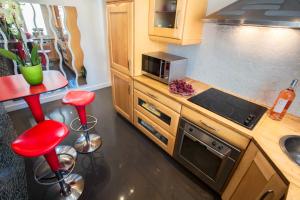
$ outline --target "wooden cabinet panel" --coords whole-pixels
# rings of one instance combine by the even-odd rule
[[[181,104],[176,101],[175,101],[164,95],[148,87],[136,81],[135,81],[134,85],[135,89],[139,90],[140,91],[159,102],[177,112],[178,113],[182,112],[181,111]]]
[[[287,189],[287,185],[285,183],[262,153],[256,146],[254,143],[251,143],[235,173],[222,196],[222,199],[239,200],[241,199],[246,200],[277,200],[281,199],[284,195]]]
[[[133,2],[127,2],[123,3],[107,4],[107,22],[109,39],[110,57],[110,61],[111,67],[119,71],[128,75],[132,75],[132,68],[131,64],[133,59],[132,57],[133,53],[133,29],[132,31],[133,25]]]
[[[126,2],[131,2],[134,0],[106,0],[106,3],[113,3]]]
[[[134,94],[134,106],[136,110],[137,110],[149,118],[174,136],[176,136],[179,119],[179,114],[167,107],[155,100],[142,93],[135,89]]]
[[[183,45],[187,45],[200,43],[202,34],[203,24],[202,20],[205,16],[207,7],[207,0],[150,0],[149,19],[149,33],[150,39],[163,42],[179,44]]]
[[[136,109],[134,112],[134,125],[139,129],[148,137],[157,144],[168,153],[173,156],[173,152],[175,143],[175,137],[171,135],[147,117],[138,111]]]
[[[116,110],[127,119],[131,122],[133,122],[133,105],[132,107],[133,101],[133,82],[132,78],[114,70],[111,70],[112,84],[112,89],[113,103]]]

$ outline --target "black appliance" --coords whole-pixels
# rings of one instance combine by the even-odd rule
[[[185,119],[182,118],[180,121],[179,131],[176,139],[176,143],[175,147],[174,154],[175,159],[188,169],[217,192],[220,193],[222,192],[227,181],[230,176],[237,165],[241,155],[241,151],[237,148],[227,143],[206,130],[200,127],[193,124]]]
[[[267,108],[261,106],[253,103],[234,96],[229,94],[213,88],[211,88],[195,96],[188,99],[189,101],[206,109],[228,119],[248,129],[252,130],[267,110]]]

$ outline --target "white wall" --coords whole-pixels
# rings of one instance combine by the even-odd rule
[[[204,27],[203,39],[201,44],[183,47],[181,46],[169,45],[169,52],[189,58],[189,63],[187,75],[191,77],[218,87],[238,94],[246,98],[271,106],[276,98],[280,90],[287,88],[292,79],[296,78],[300,79],[300,31],[288,29],[270,28],[266,27],[234,26],[229,26],[207,23]],[[299,94],[289,111],[294,114],[300,116],[300,84],[295,92]],[[210,10],[216,11],[215,7],[209,6]],[[209,3],[215,3],[219,0],[210,0]]]
[[[106,1],[100,0],[19,0],[24,2],[54,5],[74,6],[77,8],[78,16],[78,25],[81,32],[81,46],[83,50],[84,54],[84,64],[88,72],[87,77],[87,81],[89,86],[104,86],[110,84],[110,80],[108,71],[108,60],[106,42],[107,41],[106,36],[105,13],[104,6]]]
[[[238,0],[208,0],[208,3],[207,14],[210,14],[234,2]]]

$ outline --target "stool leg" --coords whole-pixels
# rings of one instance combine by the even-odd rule
[[[86,111],[85,106],[78,106],[76,107],[82,128],[85,133],[85,135],[77,139],[77,140],[75,143],[75,148],[78,152],[83,153],[88,153],[96,151],[102,144],[102,141],[100,136],[95,134],[89,134],[88,130],[87,119]]]
[[[83,126],[86,125],[87,125],[87,118],[85,106],[76,106],[77,111],[79,116],[80,121]]]
[[[51,169],[55,174],[58,180],[62,180],[59,183],[61,190],[61,194],[62,192],[63,196],[67,196],[71,194],[71,190],[70,185],[66,183],[63,179],[63,175],[62,174],[60,171],[60,166],[59,162],[58,157],[55,150],[53,150],[46,154],[44,156],[48,163]]]

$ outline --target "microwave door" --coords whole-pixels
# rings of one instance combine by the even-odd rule
[[[148,57],[148,73],[149,73],[155,76],[159,77],[161,72],[160,66],[161,64],[161,60],[153,57]]]

